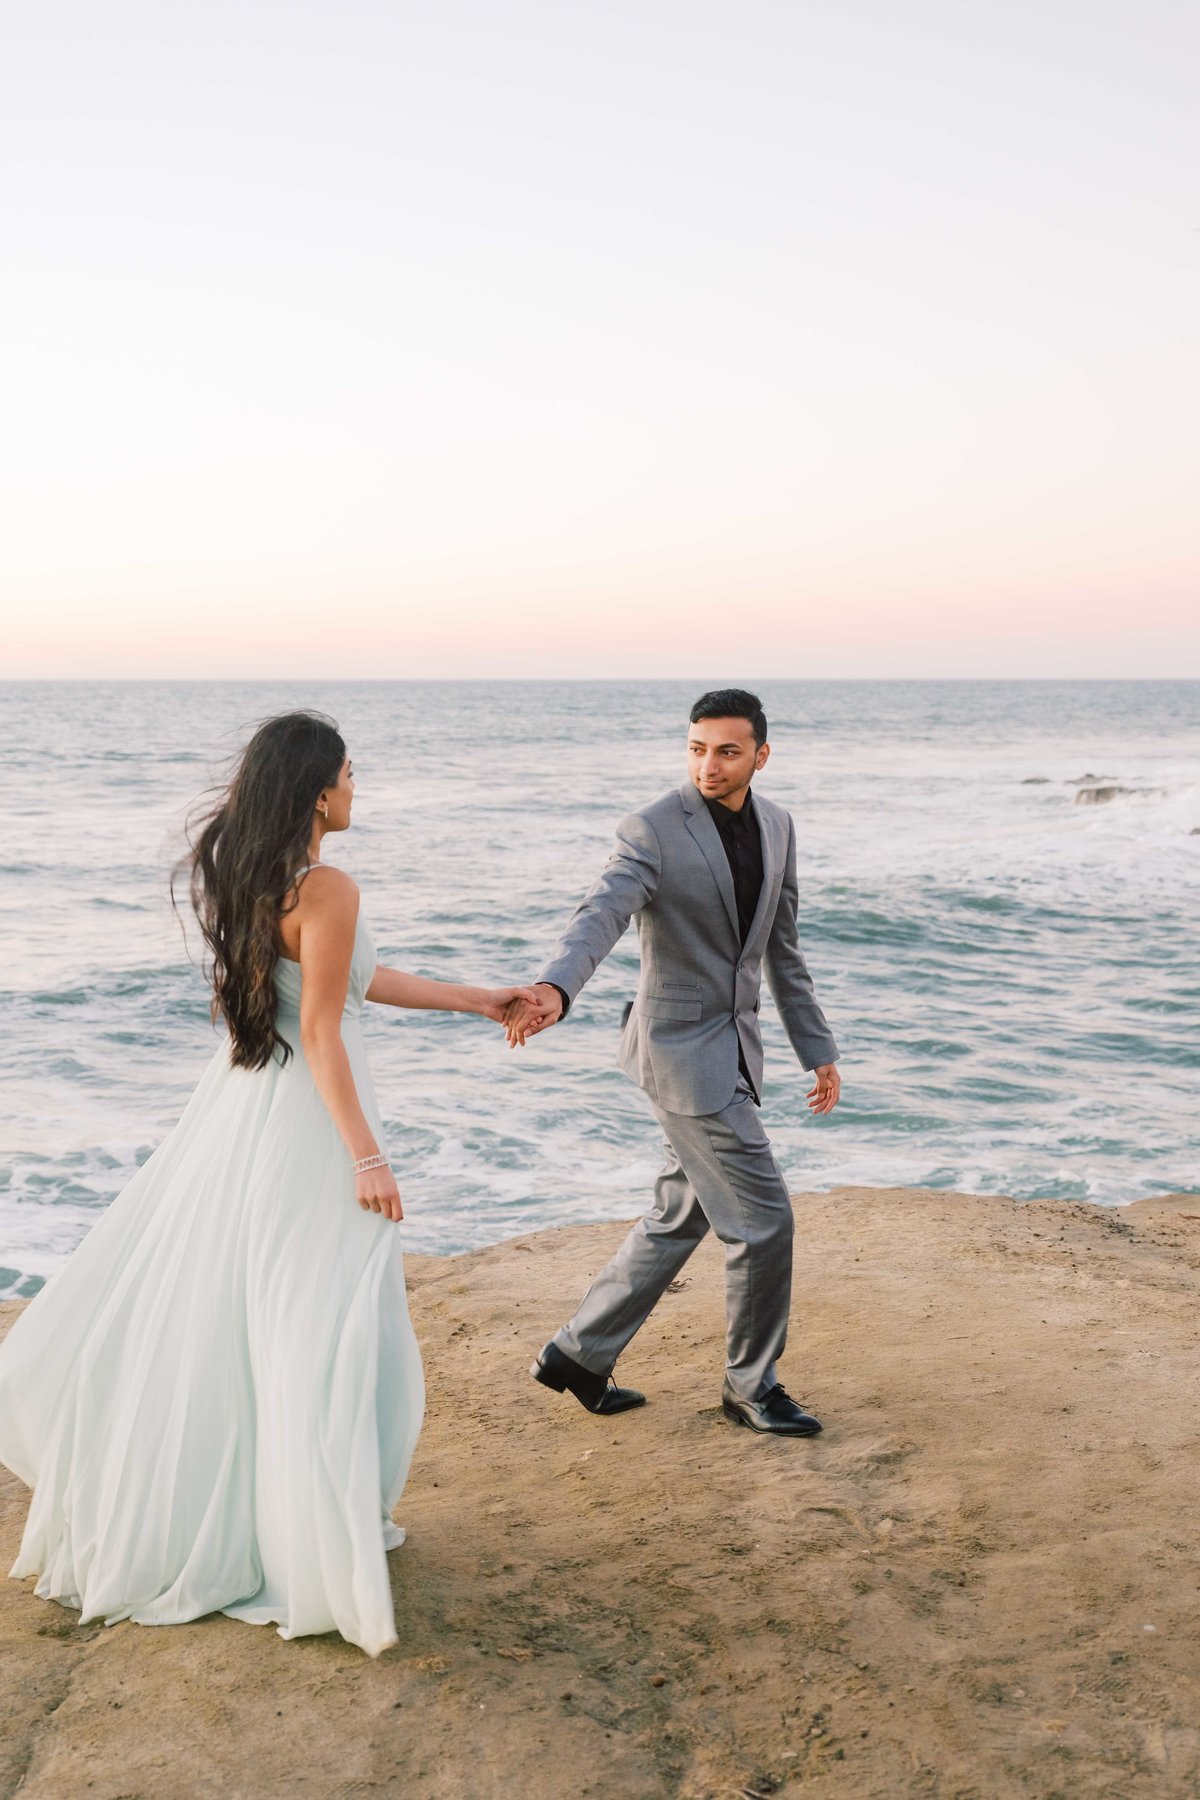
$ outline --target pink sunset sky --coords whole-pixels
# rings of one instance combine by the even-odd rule
[[[4,343],[4,673],[11,676],[690,676],[734,644],[739,665],[779,676],[1200,676],[1196,455],[1200,234],[1194,73],[1200,14],[1163,0],[1075,5],[803,0],[372,4],[357,0],[176,6],[48,0],[8,22],[0,95],[5,181],[0,327]]]

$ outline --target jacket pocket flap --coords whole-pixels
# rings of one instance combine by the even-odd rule
[[[698,1021],[703,1013],[701,999],[665,998],[654,996],[638,996],[637,1010],[647,1018],[681,1021]]]

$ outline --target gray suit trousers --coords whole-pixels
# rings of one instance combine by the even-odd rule
[[[606,1375],[711,1225],[726,1251],[727,1381],[737,1397],[754,1401],[777,1382],[775,1363],[785,1348],[791,1285],[793,1215],[787,1189],[760,1120],[749,1084],[741,1077],[732,1101],[718,1113],[695,1116],[655,1109],[666,1136],[666,1162],[656,1182],[654,1204],[592,1284],[575,1315],[553,1340],[564,1353],[597,1374]]]

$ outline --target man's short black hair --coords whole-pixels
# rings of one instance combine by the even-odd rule
[[[767,721],[759,697],[746,690],[730,688],[713,690],[704,694],[694,703],[689,716],[689,723],[728,717],[745,719],[751,724],[757,748],[767,741]]]

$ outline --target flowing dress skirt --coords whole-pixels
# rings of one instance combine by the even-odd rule
[[[397,1641],[386,1552],[404,1539],[389,1517],[407,1475],[423,1415],[423,1377],[406,1301],[399,1226],[357,1207],[347,1152],[313,1083],[299,1043],[297,974],[294,1012],[281,1005],[280,1028],[294,1044],[292,1060],[253,1073],[231,1068],[227,1046],[217,1052],[175,1129],[18,1320],[0,1350],[0,1459],[35,1491],[13,1576],[37,1576],[37,1594],[80,1609],[83,1619],[175,1624],[217,1610],[254,1623],[275,1622],[284,1638],[335,1630],[373,1655]],[[343,1033],[361,1100],[380,1142],[384,1140],[356,1011],[374,959],[360,941],[361,973],[348,1001]]]

